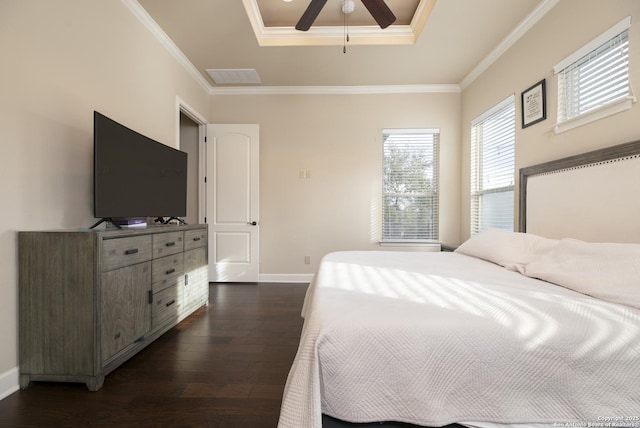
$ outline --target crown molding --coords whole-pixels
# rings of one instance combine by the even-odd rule
[[[326,46],[343,45],[345,41],[344,27],[326,26],[322,27],[314,27],[303,33],[291,27],[285,27],[253,28],[260,46]],[[375,26],[369,26],[349,27],[350,45],[406,45],[415,43],[416,37],[409,25],[396,25],[383,30]]]
[[[554,7],[558,4],[560,0],[544,0],[539,3],[537,7],[517,25],[485,58],[461,81],[460,86],[463,91],[468,86],[474,81],[483,73],[488,69],[509,49],[549,12]]]
[[[422,30],[437,0],[421,0],[419,3],[410,25],[415,36],[416,41]]]
[[[212,87],[209,95],[307,95],[322,94],[327,95],[360,94],[364,95],[379,94],[406,94],[429,93],[457,93],[461,92],[460,86],[455,84],[442,84],[440,85],[403,85],[339,86],[267,86],[227,87]]]
[[[198,70],[169,37],[160,27],[140,4],[137,0],[120,0],[133,14],[152,34],[169,52],[202,87],[205,91],[209,92],[213,86],[206,80]]]

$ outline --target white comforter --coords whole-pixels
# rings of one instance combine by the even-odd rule
[[[631,417],[629,427],[640,414],[640,310],[595,299],[555,285],[526,277],[491,263],[457,253],[366,252],[334,252],[325,257],[307,294],[303,311],[305,321],[299,348],[285,387],[279,428],[321,428],[321,413],[352,422],[397,421],[433,426],[457,422],[540,423],[564,422],[603,423],[613,417]]]

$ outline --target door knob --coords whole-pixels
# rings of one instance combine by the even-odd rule
[[[255,221],[251,221],[253,222],[247,222],[248,225],[256,226],[257,224],[257,222]]]

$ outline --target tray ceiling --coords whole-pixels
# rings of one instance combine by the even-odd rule
[[[197,79],[212,91],[231,90],[227,85],[216,84],[206,70],[256,70],[263,91],[271,90],[289,93],[298,88],[320,92],[320,88],[398,88],[402,91],[441,89],[464,86],[510,48],[512,44],[557,4],[559,0],[432,0],[387,0],[390,7],[405,23],[414,7],[414,17],[421,6],[432,5],[414,42],[407,44],[369,44],[362,41],[356,25],[350,26],[351,37],[344,55],[342,33],[337,41],[303,45],[292,43],[268,43],[262,42],[253,27],[260,21],[264,32],[294,33],[294,37],[307,37],[313,32],[321,32],[335,24],[337,3],[329,0],[318,19],[318,25],[307,32],[292,31],[300,11],[307,7],[309,0],[294,0],[290,3],[278,0],[124,0],[127,5],[163,40]],[[394,24],[382,31],[386,36],[411,28],[411,24]],[[260,19],[250,15],[258,10]],[[369,19],[363,9],[363,20]],[[363,4],[356,0],[356,9]],[[376,25],[364,25],[372,29]]]

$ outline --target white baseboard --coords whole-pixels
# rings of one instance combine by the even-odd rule
[[[307,284],[311,282],[315,274],[259,274],[259,283],[303,283]]]
[[[0,400],[1,400],[7,397],[18,390],[19,390],[19,371],[18,366],[6,372],[1,374],[0,375]]]

